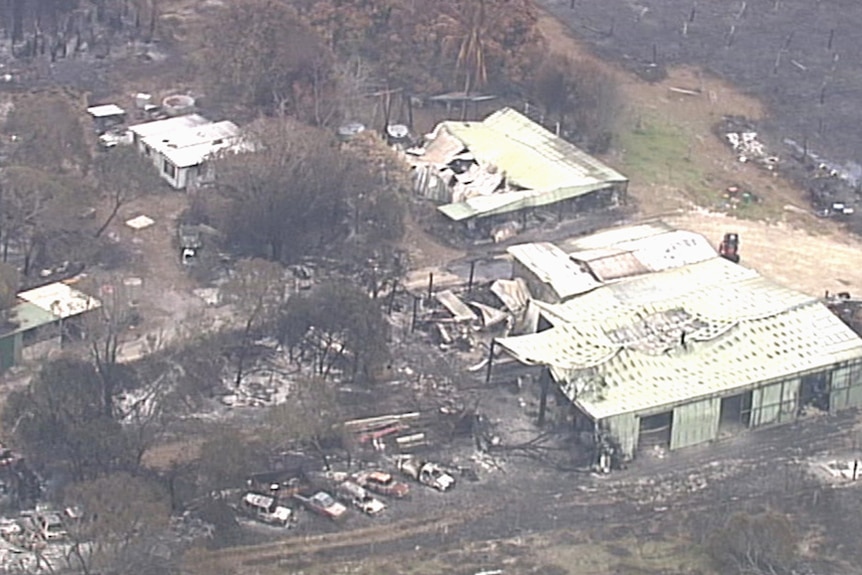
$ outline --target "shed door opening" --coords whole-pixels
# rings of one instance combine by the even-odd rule
[[[812,409],[818,410],[824,412],[828,412],[830,408],[830,395],[829,372],[820,372],[814,374],[806,375],[801,378],[800,398],[800,406],[803,412]]]
[[[671,411],[640,418],[638,448],[639,450],[650,449],[656,447],[668,448],[670,446],[671,434],[672,412]]]
[[[740,431],[750,426],[752,403],[752,392],[749,391],[723,398],[722,397],[719,427],[721,432],[726,433],[731,433]]]

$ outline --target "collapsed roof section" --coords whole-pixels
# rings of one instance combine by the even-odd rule
[[[455,222],[518,211],[526,208],[544,206],[627,183],[627,178],[511,108],[503,108],[480,122],[445,121],[436,127],[424,148],[409,151],[408,158],[416,169],[416,186],[424,196],[445,203],[438,209]]]

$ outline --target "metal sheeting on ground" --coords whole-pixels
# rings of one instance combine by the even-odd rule
[[[478,321],[478,316],[462,301],[450,290],[445,290],[435,294],[435,299],[451,313],[456,322],[469,321]]]

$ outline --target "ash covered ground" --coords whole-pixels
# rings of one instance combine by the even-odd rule
[[[818,210],[840,201],[856,207],[854,216],[850,217],[852,230],[862,232],[862,221],[859,189],[862,184],[862,134],[857,128],[862,122],[862,108],[857,103],[862,90],[862,43],[858,42],[858,26],[862,21],[862,3],[850,0],[601,0],[539,0],[541,4],[571,28],[575,36],[589,43],[599,56],[619,61],[646,79],[660,79],[666,68],[689,64],[728,81],[746,93],[760,98],[768,107],[768,116],[755,128],[784,161],[783,172],[805,187]],[[833,175],[832,182],[824,183],[823,172]],[[803,151],[810,155],[803,162]]]

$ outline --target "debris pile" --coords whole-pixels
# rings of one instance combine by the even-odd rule
[[[738,132],[732,131],[725,134],[726,139],[736,154],[739,161],[744,163],[749,162],[753,162],[758,164],[770,171],[776,170],[778,166],[779,160],[778,156],[770,154],[765,145],[759,141],[757,132],[751,131],[746,131]]]

